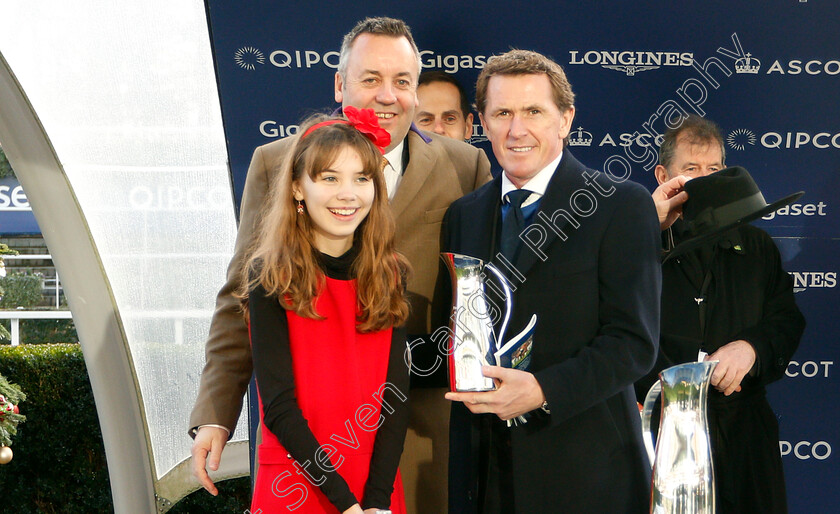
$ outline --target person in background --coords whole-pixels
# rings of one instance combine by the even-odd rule
[[[785,485],[779,445],[779,425],[765,394],[765,385],[782,378],[804,331],[805,321],[794,301],[792,278],[783,270],[778,249],[768,234],[746,223],[720,234],[693,250],[677,255],[673,249],[694,236],[681,214],[682,206],[691,199],[684,189],[688,180],[715,174],[726,168],[724,143],[716,123],[692,114],[677,129],[669,129],[664,135],[655,172],[659,186],[653,193],[661,225],[663,249],[671,256],[662,265],[663,279],[660,349],[657,361],[650,373],[636,384],[637,398],[642,401],[661,370],[674,365],[700,359],[720,361],[713,372],[709,394],[709,420],[716,489],[717,513],[722,514],[752,512],[787,513]]]
[[[463,87],[454,76],[442,71],[427,71],[420,74],[417,92],[419,103],[415,116],[415,124],[422,129],[440,135],[459,140],[469,140],[473,133],[473,116],[471,112],[466,92]]]

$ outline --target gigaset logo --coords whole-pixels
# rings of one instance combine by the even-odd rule
[[[807,216],[827,216],[825,209],[827,204],[821,201],[815,204],[812,203],[806,204],[795,203],[783,206],[777,210],[762,217],[765,220],[771,220],[778,216],[798,216],[802,215]]]
[[[0,210],[29,211],[31,208],[22,186],[18,185],[12,187],[8,185],[0,185]]]
[[[282,125],[273,120],[265,120],[259,124],[259,131],[263,136],[271,138],[282,138],[295,135],[298,133],[299,127],[298,125]]]
[[[422,50],[420,54],[422,66],[426,68],[437,68],[449,73],[456,73],[462,69],[482,69],[485,65],[488,57],[484,55],[436,55],[433,51],[427,50]]]

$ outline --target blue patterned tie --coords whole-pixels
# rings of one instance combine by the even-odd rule
[[[524,201],[530,196],[532,192],[524,189],[519,189],[508,192],[505,196],[509,204],[509,208],[503,220],[502,227],[501,244],[500,249],[502,253],[510,262],[514,262],[520,243],[519,234],[524,230],[524,216],[521,208]]]

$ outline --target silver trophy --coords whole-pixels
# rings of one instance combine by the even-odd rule
[[[453,302],[451,315],[448,353],[450,389],[454,391],[490,391],[496,388],[492,379],[483,376],[481,369],[483,365],[496,365],[494,353],[499,347],[497,342],[502,341],[511,315],[512,295],[507,279],[493,264],[484,262],[480,259],[464,255],[444,252],[440,256],[446,264],[451,276]],[[505,313],[499,313],[494,304],[488,301],[485,292],[485,269],[498,277],[501,290],[499,296],[505,300]],[[498,339],[493,330],[494,314],[502,317]]]
[[[704,361],[678,365],[665,369],[659,374],[660,380],[652,386],[646,397],[642,413],[642,432],[653,470],[650,513],[655,514],[715,514],[715,490],[707,411],[707,395],[711,377],[717,361]],[[651,425],[651,413],[660,391],[662,398],[661,417],[655,451],[653,447]]]

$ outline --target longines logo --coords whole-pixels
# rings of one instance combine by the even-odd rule
[[[246,46],[237,50],[234,55],[234,59],[237,64],[244,69],[251,70],[255,70],[257,64],[261,65],[265,63],[265,55],[259,50],[251,46]]]
[[[836,287],[837,272],[832,272],[797,271],[799,272],[788,272],[794,281],[794,293],[802,292],[810,288],[832,288]]]
[[[727,145],[731,148],[737,150],[744,150],[747,145],[754,146],[756,142],[756,136],[752,131],[745,129],[736,129],[729,133],[726,139]]]
[[[631,51],[587,51],[580,56],[581,51],[570,51],[569,65],[600,65],[604,68],[622,72],[627,76],[633,76],[639,72],[657,69],[663,66],[691,66],[694,60],[693,53],[687,52]]]
[[[762,147],[770,149],[797,149],[805,147],[813,147],[817,149],[840,148],[840,133],[823,132],[813,133],[800,131],[794,132],[767,132],[758,137],[752,130],[741,128],[730,131],[726,138],[727,146],[734,150],[743,150],[748,146],[755,146],[758,141]]]

